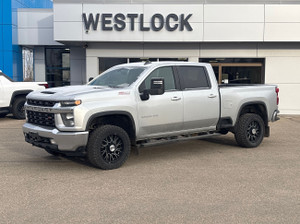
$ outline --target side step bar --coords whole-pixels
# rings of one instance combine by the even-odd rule
[[[200,139],[217,136],[222,135],[219,133],[199,133],[201,134],[186,135],[170,137],[164,138],[147,140],[137,143],[137,148],[141,148],[150,146],[161,145],[176,142],[190,140],[196,139]]]

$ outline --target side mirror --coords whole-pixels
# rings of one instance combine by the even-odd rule
[[[149,94],[149,90],[144,90],[141,94],[140,92],[140,97],[142,101],[144,101],[149,100],[150,96]]]
[[[93,80],[95,78],[91,77],[90,77],[88,81],[89,82]]]
[[[164,78],[152,78],[151,81],[151,85],[150,89],[146,89],[141,92],[140,95],[141,100],[144,101],[149,100],[151,94],[152,95],[160,95],[164,94],[165,91]]]
[[[149,93],[151,94],[149,95],[160,95],[164,94],[165,91],[164,78],[152,78],[151,81],[151,88]]]

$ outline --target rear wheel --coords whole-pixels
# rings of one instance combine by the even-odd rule
[[[12,106],[12,110],[13,116],[17,119],[25,119],[25,112],[24,105],[26,101],[25,97],[19,97],[15,99]]]
[[[87,157],[90,163],[95,166],[99,168],[107,170],[114,169],[118,168],[123,165],[129,156],[130,152],[130,140],[127,133],[121,128],[117,126],[111,125],[103,125],[96,129],[91,133],[87,147]]]
[[[263,139],[264,135],[264,122],[260,116],[256,114],[248,113],[241,116],[238,121],[235,128],[235,137],[236,141],[240,146],[248,148],[251,148],[259,146]]]

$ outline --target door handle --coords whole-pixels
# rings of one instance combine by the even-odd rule
[[[181,100],[181,97],[175,96],[171,98],[171,101],[177,101]]]
[[[218,95],[211,94],[207,97],[210,98],[216,98],[217,96]]]

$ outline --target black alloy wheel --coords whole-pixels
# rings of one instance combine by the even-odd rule
[[[130,152],[130,140],[128,136],[127,132],[120,127],[113,125],[103,125],[94,130],[90,135],[87,147],[87,157],[90,163],[95,166],[99,168],[107,170],[114,169],[118,168],[123,165],[129,156]]]
[[[24,105],[26,101],[25,97],[19,97],[15,99],[13,104],[12,106],[12,110],[13,116],[17,119],[25,119],[25,112]]]
[[[123,146],[124,144],[121,138],[117,135],[113,135],[115,134],[107,136],[103,141],[102,140],[100,151],[102,158],[102,159],[108,163],[113,163],[118,161],[118,159],[122,156],[123,150]]]
[[[256,147],[260,145],[264,137],[264,133],[265,131],[264,126],[264,122],[260,116],[256,114],[252,113],[248,113],[242,115],[237,122],[235,128],[235,137],[236,141],[239,145],[243,147],[250,148]]]
[[[259,122],[258,122],[254,120],[255,121],[253,121],[248,125],[247,132],[247,137],[249,141],[253,143],[257,142],[257,141],[260,137],[261,130],[261,126],[260,126]]]

